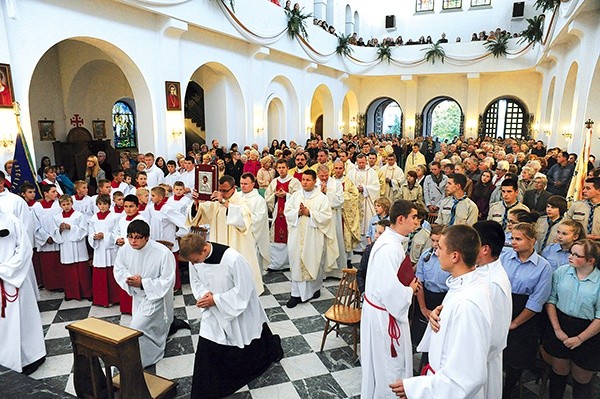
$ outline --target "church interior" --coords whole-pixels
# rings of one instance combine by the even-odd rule
[[[214,138],[228,148],[233,144],[268,147],[273,139],[304,143],[313,133],[338,139],[342,134],[389,133],[410,138],[433,135],[433,120],[450,109],[455,113],[455,135],[531,138],[578,154],[583,146],[586,123],[600,123],[600,2],[596,0],[539,1],[556,5],[544,12],[531,1],[507,0],[420,0],[397,2],[386,0],[297,0],[306,18],[304,34],[291,35],[283,6],[268,0],[5,0],[0,3],[0,72],[20,110],[19,125],[11,102],[0,102],[0,166],[13,157],[17,132],[21,128],[36,169],[44,155],[80,179],[88,155],[103,149],[117,165],[119,149],[171,158],[188,151],[193,143],[210,143]],[[360,398],[360,362],[354,358],[350,329],[328,337],[324,350],[320,351],[325,312],[331,304],[339,281],[327,279],[320,299],[289,310],[284,306],[290,295],[290,273],[265,274],[265,291],[260,298],[273,332],[281,336],[285,357],[259,378],[230,397],[235,398]],[[62,293],[42,291],[39,303],[48,357],[42,367],[13,387],[16,397],[27,391],[35,398],[75,395],[72,346],[66,325],[92,316],[127,326],[131,316],[121,315],[118,307],[102,308],[85,301],[65,301]],[[165,356],[152,371],[179,384],[177,397],[189,397],[200,317],[188,282],[175,297],[175,316],[190,323],[191,330],[180,330],[168,339]],[[373,46],[350,46],[340,50],[340,37],[353,34],[364,39],[416,41],[415,45]],[[490,33],[498,28],[510,35],[502,54],[492,55],[484,40],[470,40],[483,31]],[[533,374],[525,377],[521,398],[538,398],[539,383]],[[531,42],[522,35],[536,18],[541,22],[539,41]],[[448,38],[441,53],[429,53],[438,44],[418,43],[419,37]],[[590,144],[592,154],[600,155],[600,141],[595,133]],[[337,36],[314,23],[324,21],[335,29]]]

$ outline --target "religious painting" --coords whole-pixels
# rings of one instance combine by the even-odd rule
[[[0,108],[13,108],[14,96],[11,73],[10,72],[10,66],[6,64],[0,64]]]
[[[103,120],[96,120],[92,122],[93,126],[93,136],[95,140],[105,139],[106,137],[106,132],[105,121]]]
[[[199,200],[211,200],[211,196],[213,192],[217,190],[217,169],[216,165],[196,165],[195,169],[196,175],[195,184],[195,188],[199,195]]]
[[[454,9],[458,9],[462,8],[462,0],[443,0],[442,6],[443,10]]]
[[[123,101],[117,101],[114,105],[112,111],[112,122],[114,138],[114,147],[117,149],[136,148],[136,138],[135,119],[132,107],[127,103]]]
[[[169,111],[181,111],[180,90],[180,82],[174,82],[166,81],[165,84],[166,93],[167,109]]]
[[[434,0],[416,0],[416,12],[430,12],[434,10]]]
[[[54,141],[56,140],[55,135],[54,125],[54,121],[50,120],[39,120],[38,123],[40,138],[41,141]]]

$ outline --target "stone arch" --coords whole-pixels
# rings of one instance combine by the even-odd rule
[[[126,97],[135,102],[135,107],[139,112],[136,123],[141,134],[137,143],[139,151],[149,151],[155,148],[157,142],[161,139],[156,131],[156,117],[149,88],[141,70],[123,50],[112,43],[92,37],[71,37],[51,45],[38,60],[33,71],[29,87],[28,97],[31,126],[37,126],[37,120],[47,118],[55,121],[56,140],[66,141],[67,134],[71,127],[70,118],[76,114],[83,120],[83,126],[91,130],[93,120],[105,120],[107,138],[112,139],[112,130],[111,121],[113,104],[118,100]],[[41,140],[33,133],[33,145],[36,153],[51,156],[54,152],[53,143]]]
[[[567,139],[562,134],[567,132],[573,134],[574,134],[574,120],[577,107],[577,102],[576,91],[578,71],[578,66],[577,62],[573,62],[570,67],[566,77],[560,105],[559,114],[555,131],[557,133],[556,138],[557,144],[562,147],[567,147],[569,143]]]
[[[271,80],[267,88],[265,98],[262,108],[263,115],[255,114],[255,123],[254,130],[257,134],[254,141],[258,141],[259,146],[265,146],[270,144],[269,140],[280,139],[297,140],[306,136],[300,134],[299,100],[295,89],[291,81],[286,77],[279,75]],[[283,117],[284,123],[283,128],[285,133],[283,137],[275,137],[272,133],[267,131],[266,134],[261,134],[265,127],[268,127],[268,111],[269,105],[274,98],[278,98],[282,103],[278,106],[283,108],[284,112]]]
[[[556,76],[553,76],[549,85],[548,94],[546,98],[546,105],[545,110],[544,121],[540,121],[541,124],[540,129],[542,131],[550,131],[550,127],[552,122],[554,118],[554,100],[556,80]]]
[[[274,97],[268,102],[267,109],[267,122],[266,131],[267,143],[275,139],[280,140],[286,137],[286,132],[285,128],[286,124],[286,116],[284,104],[278,97]]]
[[[354,24],[352,11],[351,7],[348,3],[345,8],[345,35],[347,35],[352,34]]]
[[[430,100],[424,107],[422,113],[422,130],[414,134],[426,136],[439,137],[442,142],[447,138],[450,142],[453,136],[461,136],[464,131],[464,113],[458,101],[451,97],[447,96],[439,96]],[[443,132],[439,130],[440,119],[446,116],[449,116],[447,127],[448,132]]]
[[[360,17],[358,11],[355,11],[354,14],[354,32],[357,33],[357,36],[360,35]]]
[[[399,102],[390,97],[379,97],[371,102],[367,108],[367,111],[365,116],[366,120],[365,126],[367,134],[373,133],[378,134],[385,133],[387,128],[395,121],[386,122],[384,114],[388,106],[392,105],[393,107],[397,106],[399,111],[398,118],[399,125],[396,134],[402,136],[403,132],[402,128],[403,122],[403,112]]]
[[[357,119],[359,110],[357,97],[353,90],[349,90],[344,97],[342,107],[341,125],[342,129],[340,129],[343,133],[347,133],[356,134],[358,127],[358,123]]]
[[[202,88],[204,94],[205,132],[205,139],[208,143],[215,138],[223,145],[234,143],[249,143],[252,139],[246,125],[246,107],[240,84],[230,69],[226,66],[217,62],[209,62],[202,65],[192,73],[190,79]],[[189,121],[185,124],[189,126]]]
[[[310,123],[313,128],[313,133],[320,134],[322,138],[337,136],[333,133],[337,131],[336,122],[334,116],[334,111],[333,98],[331,92],[327,86],[321,83],[315,90],[311,101],[310,118]],[[317,124],[317,121],[321,115],[322,119],[322,124]],[[316,131],[316,127],[320,125],[321,131]]]

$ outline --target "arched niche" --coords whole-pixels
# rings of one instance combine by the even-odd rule
[[[204,90],[197,82],[193,81],[189,81],[185,92],[184,109],[185,131],[185,139],[186,151],[191,150],[193,143],[197,143],[202,144],[206,143],[206,124],[205,97]]]
[[[206,143],[216,139],[223,145],[228,145],[234,142],[239,143],[247,143],[252,141],[252,137],[247,132],[245,102],[239,82],[229,68],[218,62],[209,62],[199,67],[192,75],[190,79],[203,89],[204,94],[205,130],[205,137]],[[185,125],[190,125],[188,120]]]
[[[544,121],[541,121],[540,129],[539,129],[542,133],[545,132],[550,133],[551,125],[554,118],[554,100],[555,92],[556,78],[557,77],[553,76],[549,85],[548,94],[546,98],[546,103]]]
[[[347,35],[352,34],[352,33],[354,29],[354,23],[352,11],[351,6],[347,3],[345,10],[345,35]]]
[[[367,109],[366,116],[366,133],[385,134],[390,133],[395,135],[402,136],[403,132],[402,128],[403,122],[403,111],[398,102],[390,97],[380,97],[371,102]]]
[[[560,111],[555,133],[557,145],[564,147],[568,146],[570,140],[566,135],[567,133],[574,134],[573,120],[577,106],[576,90],[578,70],[578,64],[574,61],[570,67],[566,78],[561,100]]]
[[[279,75],[272,80],[267,87],[265,95],[265,100],[262,106],[263,115],[255,114],[255,125],[254,129],[255,135],[252,142],[256,142],[261,146],[265,146],[270,145],[270,140],[276,139],[280,141],[283,139],[297,141],[306,137],[306,135],[300,133],[299,103],[296,91],[291,81],[286,77]],[[268,131],[268,116],[269,105],[274,98],[278,98],[281,103],[281,107],[285,110],[285,115],[283,129],[284,132],[281,137],[277,137],[274,133],[270,132],[263,133],[266,127]]]
[[[54,125],[56,140],[66,143],[68,132],[74,127],[83,127],[90,131],[94,130],[93,121],[105,121],[106,139],[111,140],[107,145],[112,145],[113,132],[111,120],[113,104],[120,99],[125,98],[131,99],[139,113],[136,122],[141,133],[136,148],[141,151],[153,151],[160,140],[155,128],[156,120],[149,88],[139,68],[125,52],[113,44],[99,39],[88,37],[74,37],[54,44],[39,59],[33,72],[29,89],[29,112],[32,126],[38,126],[37,121],[45,119],[56,121]],[[37,158],[47,155],[54,159],[56,146],[50,141],[41,141],[39,134],[34,131],[33,144]]]
[[[351,90],[349,90],[344,97],[342,105],[341,129],[341,133],[345,133],[356,134],[358,127],[358,102],[356,94]]]
[[[267,108],[267,128],[266,133],[267,141],[270,142],[275,139],[280,140],[286,138],[285,130],[286,122],[286,117],[285,108],[283,102],[279,98],[275,97],[269,101]]]
[[[322,84],[315,89],[311,102],[310,119],[313,129],[313,133],[318,134],[323,138],[328,137],[333,137],[337,136],[338,127],[335,126],[335,122],[333,106],[333,97],[328,87]],[[319,118],[323,119],[321,123],[316,123]]]
[[[416,135],[430,136],[438,139],[443,143],[446,139],[449,143],[454,137],[458,137],[462,135],[464,130],[464,114],[460,105],[455,99],[447,96],[439,96],[429,101],[423,109],[422,116],[422,132],[416,132]]]

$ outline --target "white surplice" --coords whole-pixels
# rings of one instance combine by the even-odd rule
[[[326,194],[328,198],[330,206],[332,210],[332,223],[334,223],[335,229],[337,246],[339,255],[336,260],[337,268],[327,275],[339,278],[341,275],[341,270],[347,267],[347,256],[344,243],[342,219],[342,210],[344,202],[344,190],[342,184],[337,180],[330,177],[327,181],[327,190]],[[322,182],[318,179],[319,189]]]
[[[27,233],[30,238],[30,242],[33,244],[33,238],[35,227],[33,215],[26,202],[22,197],[10,192],[6,187],[0,194],[0,211],[8,214],[12,214],[23,223]]]
[[[129,245],[124,245],[118,252],[114,267],[114,278],[124,291],[133,297],[132,317],[130,327],[145,333],[139,340],[142,366],[146,367],[156,363],[163,358],[168,332],[173,319],[174,311],[174,304],[173,291],[175,279],[175,260],[174,256],[167,247],[150,239],[145,246],[139,250],[133,248]],[[131,287],[126,284],[126,278],[139,274],[142,278],[142,288]]]
[[[88,242],[94,251],[92,263],[94,267],[104,268],[113,266],[115,261],[117,248],[115,242],[114,233],[120,217],[120,215],[111,212],[102,220],[99,219],[97,214],[91,217],[88,224]],[[104,238],[97,240],[93,238],[96,233],[103,233]]]
[[[54,220],[55,228],[52,237],[55,242],[59,244],[60,250],[60,260],[62,264],[71,264],[90,260],[85,239],[88,233],[88,220],[86,216],[79,212],[74,210],[70,217],[64,217],[62,212],[55,215]],[[70,225],[70,229],[60,232],[59,227],[61,223],[66,223]]]
[[[361,231],[362,239],[361,245],[361,250],[364,249],[362,246],[366,244],[366,240],[365,236],[369,229],[369,222],[376,214],[374,201],[380,197],[380,186],[378,174],[374,169],[368,168],[362,170],[357,167],[352,169],[347,172],[348,177],[357,187],[362,186],[364,191],[360,195],[359,205],[363,212],[362,226]]]
[[[503,370],[502,353],[507,344],[507,337],[512,319],[512,291],[510,281],[499,259],[493,262],[477,268],[477,271],[482,279],[488,282],[491,293],[493,308],[491,346],[487,364],[488,373],[487,380],[484,387],[484,397],[487,399],[499,399],[502,397],[503,379]]]
[[[252,340],[260,337],[264,323],[268,322],[266,314],[260,302],[253,283],[249,265],[239,252],[229,247],[225,252],[220,264],[210,264],[206,263],[190,264],[190,283],[194,297],[198,300],[210,290],[216,305],[208,308],[200,308],[202,315],[200,326],[200,336],[222,345],[235,346],[241,348],[249,344]]]
[[[482,279],[475,270],[455,278],[449,276],[447,283],[449,290],[443,301],[442,320],[440,330],[434,334],[429,325],[417,351],[429,353],[429,364],[435,373],[406,379],[403,382],[407,398],[416,399],[442,398],[447,399],[465,399],[470,398],[485,399],[484,386],[487,379],[487,361],[491,346],[492,312],[492,301],[488,282]]]
[[[32,207],[35,220],[35,230],[34,234],[35,240],[35,246],[39,252],[53,252],[59,250],[59,245],[56,243],[47,243],[48,238],[51,238],[55,229],[54,220],[54,216],[62,212],[62,210],[57,200],[54,200],[49,208],[44,208],[41,202],[36,202]]]
[[[0,211],[0,230],[8,230],[8,235],[0,238],[0,278],[3,282],[6,294],[12,296],[18,291],[16,301],[6,303],[5,317],[0,319],[0,364],[17,372],[21,372],[23,367],[32,363],[46,355],[41,319],[36,299],[35,279],[32,271],[32,250],[31,243],[24,226],[15,216]]]
[[[246,203],[251,212],[251,232],[257,245],[257,256],[261,270],[266,269],[270,262],[271,258],[270,251],[271,251],[270,244],[269,230],[268,209],[265,199],[259,194],[257,189],[253,189],[250,193],[241,193],[241,197]]]
[[[235,192],[228,200],[228,208],[216,201],[210,201],[200,202],[197,211],[193,202],[190,206],[187,218],[187,226],[196,226],[204,224],[210,224],[210,240],[225,245],[229,246],[241,253],[251,266],[252,274],[257,292],[260,295],[264,290],[262,279],[262,271],[259,266],[256,248],[257,246],[251,231],[251,212],[246,203],[242,198],[239,192]]]
[[[323,272],[327,273],[336,268],[336,260],[339,254],[336,241],[335,226],[333,222],[332,213],[328,198],[316,188],[309,192],[302,190],[295,192],[286,202],[284,211],[288,227],[288,246],[290,265],[292,276],[292,296],[299,296],[304,301],[310,299],[314,293],[321,288]],[[298,216],[300,203],[310,210],[310,216]]]
[[[386,310],[381,310],[374,307],[365,300],[362,311],[361,326],[361,352],[362,378],[361,397],[377,399],[396,397],[389,387],[390,383],[413,375],[412,347],[408,316],[408,311],[412,301],[413,293],[412,288],[404,286],[397,277],[397,272],[406,255],[403,248],[402,244],[407,238],[388,227],[385,231],[375,242],[371,251],[365,289],[365,298],[375,305]],[[390,345],[391,341],[388,331],[389,314],[395,318],[400,331],[399,343],[393,342],[398,356],[392,357]]]
[[[161,240],[170,242],[173,244],[172,251],[173,253],[179,251],[179,244],[176,238],[181,237],[190,231],[186,225],[186,219],[184,215],[167,203],[167,199],[162,206],[153,204],[149,204],[146,209],[149,211],[150,217],[150,238],[153,240]]]
[[[94,199],[87,195],[80,199],[77,199],[76,195],[72,195],[73,205],[73,209],[78,211],[90,218],[97,212],[97,207],[95,202],[96,195]]]

